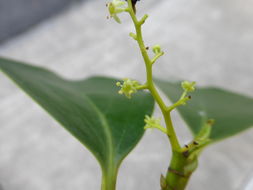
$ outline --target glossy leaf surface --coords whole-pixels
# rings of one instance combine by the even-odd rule
[[[213,141],[220,140],[234,135],[252,127],[253,127],[253,98],[247,97],[246,96],[218,88],[211,87],[201,88],[197,87],[195,91],[190,94],[192,99],[188,101],[186,105],[177,108],[180,114],[187,124],[194,135],[197,135],[204,123],[209,119],[214,119],[215,122],[212,128],[211,136],[210,136]],[[181,86],[181,82],[169,82],[157,79],[156,83],[158,86],[172,102],[176,102],[179,98],[183,91]]]
[[[43,68],[37,67],[6,59],[0,57],[0,69],[7,75],[20,87],[39,104],[65,128],[92,152],[99,162],[104,172],[111,173],[110,175],[115,175],[117,169],[120,163],[127,154],[131,151],[141,138],[144,132],[144,116],[152,114],[154,101],[149,94],[142,92],[136,94],[130,99],[118,94],[118,89],[115,84],[116,80],[111,78],[99,77],[93,77],[85,80],[75,81],[66,80],[51,72]]]

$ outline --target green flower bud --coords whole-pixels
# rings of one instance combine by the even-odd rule
[[[117,86],[122,88],[117,92],[120,94],[124,94],[126,97],[131,98],[131,96],[132,94],[137,92],[137,88],[140,86],[138,82],[134,80],[131,80],[127,78],[125,79],[123,79],[123,83],[119,82],[116,83],[116,87]]]
[[[181,84],[182,88],[187,92],[193,92],[195,90],[195,86],[196,82],[183,81]]]
[[[161,49],[160,45],[156,45],[152,47],[154,48],[152,49],[154,54],[156,54],[161,53]]]
[[[119,23],[121,23],[121,21],[118,16],[117,14],[121,13],[126,11],[126,7],[125,6],[126,2],[119,0],[113,0],[113,1],[108,4],[107,3],[109,14],[110,12],[110,17],[114,18],[115,21]]]
[[[155,128],[156,126],[160,126],[161,124],[160,125],[161,119],[159,118],[154,118],[153,116],[149,117],[150,116],[146,115],[144,121],[146,124],[144,128]]]

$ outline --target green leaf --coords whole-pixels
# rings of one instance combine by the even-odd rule
[[[133,98],[129,99],[116,93],[120,90],[116,87],[116,79],[101,77],[93,77],[85,80],[75,81],[66,80],[51,72],[43,68],[33,66],[10,60],[4,58],[0,58],[0,69],[6,74],[20,87],[39,104],[65,128],[93,153],[99,162],[106,178],[116,178],[116,174],[119,166],[124,157],[134,148],[143,135],[144,131],[144,116],[152,114],[154,103],[152,98],[149,94],[142,92],[135,94]]]
[[[198,88],[193,92],[191,94],[192,99],[188,101],[186,105],[177,108],[180,114],[187,124],[195,137],[197,135],[204,124],[208,119],[214,119],[215,121],[214,125],[213,125],[210,137],[212,141],[217,141],[237,134],[249,128],[253,127],[253,99],[249,97],[218,88],[210,87],[203,88]],[[183,91],[181,86],[181,82],[169,82],[158,79],[155,81],[158,86],[172,102],[176,102],[179,98]]]

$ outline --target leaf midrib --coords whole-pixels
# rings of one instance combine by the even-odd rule
[[[85,97],[89,103],[90,103],[94,110],[97,114],[101,121],[101,123],[103,127],[102,127],[109,141],[108,142],[107,144],[106,142],[108,154],[109,156],[107,161],[108,166],[110,166],[114,165],[113,162],[113,158],[114,154],[113,145],[114,144],[111,131],[108,124],[107,120],[101,111],[91,99],[86,95],[85,96]]]

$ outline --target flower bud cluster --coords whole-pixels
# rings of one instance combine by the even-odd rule
[[[184,91],[189,92],[193,92],[195,89],[196,82],[183,81],[181,84],[181,85],[184,90]]]
[[[118,16],[119,13],[125,12],[127,8],[126,6],[126,2],[119,0],[111,0],[113,1],[107,4],[107,5],[110,15],[110,17],[114,18],[115,21],[119,23],[121,23],[121,21],[119,17]]]
[[[147,115],[146,114],[144,121],[146,124],[144,128],[144,129],[151,128],[156,128],[156,127],[161,125],[160,122],[161,124],[161,119],[160,118],[156,118],[152,116],[151,117]]]
[[[124,94],[127,98],[131,98],[131,96],[132,94],[137,92],[138,89],[137,88],[141,85],[138,82],[138,81],[127,79],[129,78],[125,78],[124,80],[123,78],[123,83],[119,82],[116,83],[117,87],[118,86],[122,88],[117,92],[120,94]]]

